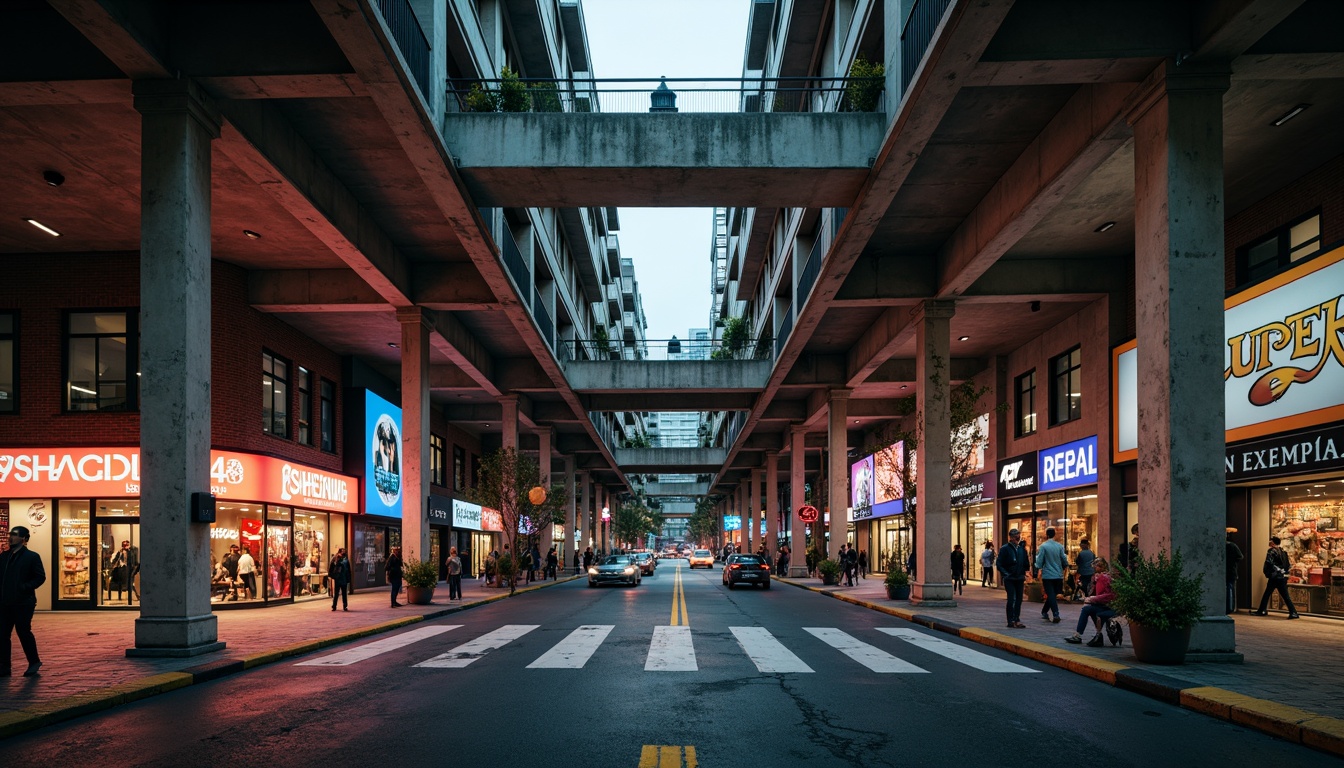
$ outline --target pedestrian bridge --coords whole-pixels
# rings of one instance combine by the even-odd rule
[[[773,360],[652,360],[578,361],[572,360],[563,364],[566,377],[589,411],[668,411],[745,410],[750,408],[765,386]]]
[[[681,474],[713,474],[722,469],[727,460],[727,449],[723,448],[618,448],[613,451],[615,459],[624,472],[631,474],[658,473]]]

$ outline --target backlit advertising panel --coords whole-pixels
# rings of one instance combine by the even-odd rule
[[[401,462],[402,432],[402,409],[366,389],[364,417],[365,421],[364,445],[365,451],[365,513],[400,518],[403,506],[402,491],[403,480]]]
[[[723,519],[724,531],[736,531],[741,529],[742,521],[741,516],[735,515],[725,515]]]
[[[851,507],[856,510],[870,509],[875,502],[874,495],[874,483],[875,479],[874,464],[874,457],[870,455],[863,458],[851,465]]]

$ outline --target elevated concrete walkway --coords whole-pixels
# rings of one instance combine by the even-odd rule
[[[493,207],[573,207],[613,204],[658,207],[736,205],[766,207],[844,207],[852,204],[880,147],[885,127],[885,115],[873,113],[679,113],[675,114],[452,113],[445,116],[444,138],[476,204]]]
[[[708,496],[712,490],[709,482],[696,482],[666,483],[655,482],[647,483],[643,486],[646,496]]]
[[[713,474],[722,469],[727,457],[727,450],[723,448],[624,448],[612,451],[616,461],[625,473]]]
[[[614,361],[571,361],[564,364],[566,377],[589,411],[666,411],[747,410],[763,390],[773,363],[767,360],[665,360],[643,361],[618,360]]]

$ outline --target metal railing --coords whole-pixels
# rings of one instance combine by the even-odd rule
[[[377,0],[379,10],[392,33],[393,37],[422,93],[428,102],[430,91],[430,46],[408,0]]]
[[[720,340],[676,340],[676,347],[670,352],[669,347],[673,340],[661,339],[638,339],[640,351],[637,359],[702,361],[770,359],[774,349],[772,340],[767,337],[759,339],[747,339],[740,347],[730,349]],[[563,352],[557,352],[561,360],[609,360],[614,352],[620,360],[621,343],[611,340],[573,339],[560,342]]]
[[[781,324],[776,335],[775,344],[775,357],[778,358],[787,342],[793,328],[794,322],[793,317],[792,304],[784,310]]]
[[[525,297],[531,286],[530,271],[511,232],[506,225],[503,232],[502,255],[505,266],[513,277],[518,288],[520,296]]]
[[[819,233],[813,244],[807,261],[799,277],[796,303],[800,308],[804,306],[819,274],[823,251],[824,240]]]
[[[906,92],[917,68],[922,60],[932,41],[933,36],[951,0],[916,0],[907,19],[901,35],[901,87],[902,95]]]
[[[885,77],[790,77],[786,78],[654,78],[566,79],[518,78],[451,81],[448,90],[449,109],[461,112],[643,113],[650,112],[676,112],[693,113],[882,111]]]
[[[543,337],[551,347],[555,349],[555,330],[554,323],[545,305],[541,292],[534,288],[533,305],[533,313]]]
[[[731,449],[745,425],[747,414],[742,411],[734,411],[728,418],[725,447]]]

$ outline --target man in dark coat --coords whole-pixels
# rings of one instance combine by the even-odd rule
[[[390,584],[391,598],[390,607],[402,607],[397,599],[402,588],[404,576],[404,566],[400,547],[393,547],[385,565],[386,573]]]
[[[15,526],[9,532],[9,549],[0,554],[0,676],[11,676],[11,634],[16,632],[28,663],[24,676],[29,677],[37,676],[42,665],[31,626],[37,601],[35,591],[47,580],[40,556],[26,547],[31,535],[25,526]]]
[[[1016,527],[1008,531],[1009,541],[1000,549],[996,567],[1000,574],[1000,579],[1007,593],[1006,606],[1007,627],[1012,628],[1025,628],[1024,624],[1019,621],[1026,577],[1031,565],[1031,559],[1021,541],[1020,532]]]
[[[338,549],[337,553],[333,556],[329,565],[328,575],[332,586],[332,611],[336,610],[338,599],[341,601],[343,610],[348,612],[348,601],[349,589],[352,577],[352,568],[344,547]]]

